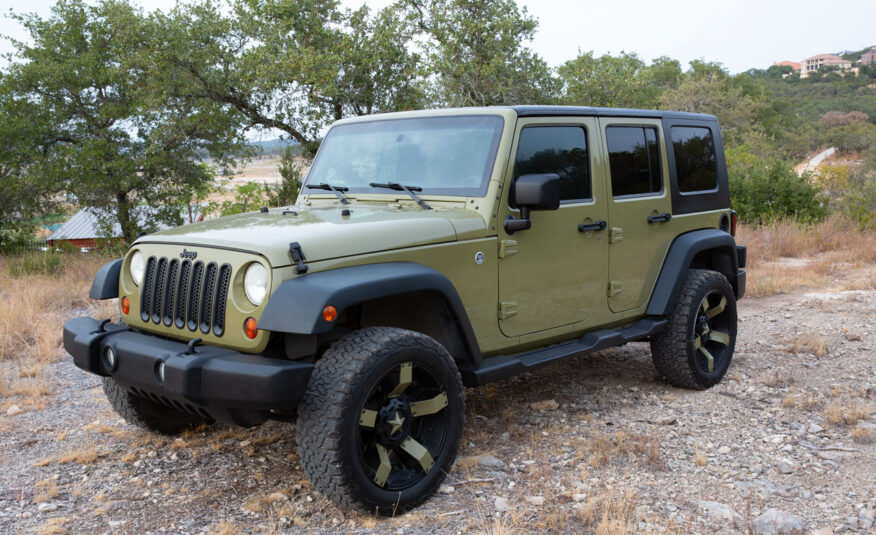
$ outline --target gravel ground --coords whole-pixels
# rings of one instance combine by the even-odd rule
[[[111,411],[96,378],[76,369],[68,357],[50,366],[52,389],[44,410],[0,417],[0,533],[499,533],[592,532],[601,522],[604,533],[707,533],[764,532],[754,520],[770,508],[796,516],[807,533],[875,533],[871,523],[876,505],[876,290],[855,290],[747,299],[740,303],[740,331],[736,355],[725,380],[705,393],[675,389],[655,377],[647,344],[637,343],[569,361],[481,389],[467,391],[468,421],[459,459],[441,492],[414,512],[387,520],[338,510],[312,489],[302,472],[294,446],[295,425],[273,422],[252,430],[219,427],[175,439],[151,435],[128,426]]]

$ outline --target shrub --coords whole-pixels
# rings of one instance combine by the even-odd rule
[[[828,203],[820,194],[820,189],[811,182],[807,173],[800,177],[789,163],[776,159],[766,160],[754,155],[744,146],[727,150],[728,170],[730,183],[731,205],[736,211],[741,220],[750,223],[764,223],[790,217],[801,221],[812,222],[822,220],[828,214]]]
[[[38,253],[25,255],[17,258],[11,258],[8,264],[9,275],[13,278],[18,278],[24,275],[59,275],[65,271],[65,264],[62,260],[62,255],[50,253]]]

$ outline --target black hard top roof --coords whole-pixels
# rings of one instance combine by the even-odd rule
[[[706,114],[671,111],[611,108],[587,107],[583,106],[556,106],[523,105],[509,107],[516,112],[519,117],[573,116],[635,117],[680,119],[716,121],[716,116]]]

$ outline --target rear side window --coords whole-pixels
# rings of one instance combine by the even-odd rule
[[[699,127],[673,126],[671,130],[679,192],[689,192],[710,191],[717,189],[717,167],[715,149],[710,128]]]
[[[561,200],[586,200],[592,198],[589,153],[585,128],[578,126],[539,126],[525,128],[521,131],[515,163],[514,180],[523,175],[556,173],[561,178]]]
[[[659,154],[657,129],[653,127],[631,126],[608,126],[606,130],[606,138],[609,155],[609,164],[613,197],[661,193],[663,184]]]

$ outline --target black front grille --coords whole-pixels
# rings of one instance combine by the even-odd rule
[[[220,266],[213,262],[206,264],[200,261],[157,258],[153,256],[148,259],[142,286],[140,317],[142,321],[157,324],[196,331],[206,334],[212,330],[217,337],[224,334],[226,303],[231,276],[231,267],[228,263]]]

